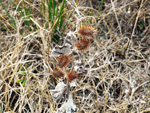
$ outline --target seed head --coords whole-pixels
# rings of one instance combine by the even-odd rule
[[[70,57],[66,55],[61,55],[58,61],[57,66],[59,66],[61,68],[65,67],[69,64],[70,60]]]
[[[83,25],[83,26],[79,28],[78,33],[81,37],[85,38],[90,37],[92,37],[94,33],[94,28],[93,28],[90,26]]]
[[[84,38],[80,40],[74,45],[78,48],[79,51],[83,52],[89,47],[91,43],[90,40]]]
[[[71,82],[72,81],[78,78],[78,73],[75,71],[70,71],[67,75],[67,80]]]
[[[54,69],[53,72],[52,76],[55,78],[59,78],[64,77],[65,74],[60,70],[56,69]]]

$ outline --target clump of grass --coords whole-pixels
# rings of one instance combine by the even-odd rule
[[[10,19],[13,24],[9,24],[15,29],[16,29],[16,23],[14,19],[10,14],[6,8],[5,7],[1,0],[0,0],[0,4],[1,4],[3,8],[6,12]],[[4,28],[3,25],[2,27]]]
[[[69,16],[67,15],[66,14],[67,7],[66,4],[66,0],[62,0],[62,2],[61,2],[58,0],[54,1],[56,0],[47,0],[47,2],[46,3],[48,7],[48,19],[51,24],[52,31],[52,35],[51,42],[53,42],[53,41],[57,43],[58,43],[65,30],[68,23],[68,20],[71,18],[72,14],[72,12]],[[46,12],[45,9],[46,6],[45,5],[45,4],[43,4],[44,10],[43,8],[44,12]]]
[[[60,3],[59,2],[58,0],[57,1],[56,3],[55,0],[47,0],[48,10],[49,17],[49,21],[52,25],[53,31],[52,29],[53,33],[51,41],[54,41],[58,43],[60,38],[58,34],[61,30],[65,17],[65,7],[66,3],[65,5],[65,0],[63,0],[61,5],[60,7],[60,11],[58,7]]]
[[[24,1],[19,2],[15,2],[11,0],[10,1],[11,3],[14,8],[17,9],[18,12],[20,17],[22,17],[24,21],[23,23],[28,27],[30,31],[34,31],[38,29],[38,25],[37,27],[30,18],[30,17],[34,18],[34,10],[38,10],[42,11],[38,14],[41,15],[42,15],[42,21],[43,19],[45,26],[44,24],[44,29],[51,31],[51,42],[55,41],[54,42],[58,43],[64,32],[68,23],[68,21],[70,18],[72,14],[68,15],[66,15],[67,6],[66,5],[66,0],[64,0],[61,2],[58,0],[57,1],[53,0],[45,0],[40,3],[39,4],[40,7],[34,8],[31,7],[31,3],[28,2],[23,0]],[[15,18],[17,17],[12,17],[6,8],[6,6],[4,6],[1,0],[0,1],[0,3],[6,12],[9,18],[13,24],[10,25],[15,29],[16,29],[16,22]],[[4,28],[6,27],[2,26],[0,27]],[[20,29],[20,33],[22,34],[22,32]],[[46,24],[49,23],[51,24]],[[39,8],[41,9],[38,9]],[[49,16],[46,16],[47,15]]]

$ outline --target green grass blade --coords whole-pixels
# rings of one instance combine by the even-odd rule
[[[24,14],[20,6],[18,7],[17,11],[18,11],[21,16],[24,16]],[[17,8],[17,6],[15,4],[12,0],[10,0],[14,7]],[[17,1],[16,1],[17,2]],[[18,4],[18,3],[17,3]]]
[[[56,12],[56,17],[58,14],[58,9],[59,1],[57,0]]]
[[[17,80],[17,83],[25,81],[23,80],[25,79],[21,79]]]
[[[53,20],[51,21],[54,21],[55,17],[55,0],[53,0]]]
[[[28,74],[24,71],[19,71],[18,74],[25,75],[26,75]]]
[[[29,4],[28,13],[26,14],[31,15],[31,6]]]
[[[42,3],[43,8],[43,12],[45,15],[46,10],[45,3]]]
[[[63,32],[62,33],[65,31],[66,27],[67,26],[70,19],[72,15],[73,14],[74,14],[75,8],[72,14],[71,12],[71,14],[70,14],[68,19],[67,20],[67,21],[64,26]]]
[[[60,9],[59,13],[57,17],[58,19],[57,23],[56,23],[54,28],[54,32],[57,31],[57,27],[59,26],[59,31],[61,29],[61,25],[63,24],[59,24],[63,21],[64,16],[63,18],[62,16],[64,9],[65,0],[63,0],[63,2]]]
[[[29,5],[28,8],[25,8],[25,6],[22,8],[20,7],[20,5],[19,5],[17,10],[19,12],[20,16],[24,17],[24,22],[28,27],[30,27],[29,21],[26,19],[30,17],[29,15],[31,15],[31,6]],[[12,0],[10,0],[14,7],[16,8],[16,6],[15,3]],[[24,0],[23,0],[23,3],[24,3]],[[25,18],[24,16],[26,16]],[[23,10],[25,10],[23,11]],[[25,14],[24,13],[25,12]],[[17,3],[18,4],[18,3]],[[27,17],[28,16],[28,17]]]
[[[4,26],[0,25],[0,29],[1,28],[7,31],[7,30]]]
[[[63,0],[62,7],[61,5],[60,11],[58,17],[62,17],[61,16],[63,13],[65,4],[65,0]]]
[[[45,24],[46,22],[46,18],[45,17],[46,11],[45,0],[44,1],[43,3],[42,1],[42,4],[40,8],[41,14]]]
[[[62,5],[60,9],[59,16],[58,16],[60,20],[57,20],[60,22],[59,27],[60,31],[61,30],[62,24],[64,20],[64,16],[65,17],[63,14],[64,12],[65,0],[63,0],[63,1]]]
[[[58,32],[57,31],[57,27],[59,22],[58,11],[59,0],[57,0],[56,11],[55,15],[56,17],[55,21],[56,19],[57,21],[54,26],[54,33]]]
[[[24,18],[24,22],[29,28],[30,26],[29,21],[27,21],[27,18],[29,18],[31,16],[27,17],[29,14],[30,16],[31,14],[31,6],[29,5],[30,6],[26,9],[25,7],[21,8],[19,4],[17,11],[19,12],[20,16],[21,16],[24,17]],[[10,0],[14,7],[17,8],[15,4],[12,0]],[[23,4],[24,2],[24,0],[23,0]],[[18,4],[18,3],[17,2],[17,4]],[[23,10],[24,10],[24,11],[23,12]],[[25,14],[24,13],[25,11]],[[26,16],[26,17],[25,17],[24,16]]]
[[[27,78],[26,80],[25,78],[22,84],[23,85],[27,84],[26,83]]]
[[[99,13],[101,13],[104,0],[101,0],[100,6]]]
[[[65,16],[66,15],[63,15],[60,17],[59,25],[59,29],[60,31],[64,22]]]
[[[0,4],[1,4],[3,8],[6,12],[9,17],[14,25],[13,26],[16,30],[16,22],[15,21],[9,13],[3,4],[1,0],[0,0]]]
[[[100,5],[99,13],[97,19],[96,17],[96,21],[98,21],[98,19],[102,10],[102,5],[103,7],[104,0],[101,0]]]
[[[52,20],[52,7],[51,0],[47,0],[48,7],[49,17],[49,22],[53,21]]]
[[[28,9],[25,8],[25,6],[23,7],[25,14],[26,17],[24,18],[25,20],[26,21],[24,21],[27,26],[30,27],[29,22],[25,19],[27,19],[28,13]],[[24,2],[24,0],[23,0],[23,4]],[[30,5],[29,6],[30,8]]]

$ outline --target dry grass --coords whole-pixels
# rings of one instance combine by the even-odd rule
[[[57,65],[57,57],[50,56],[51,53],[54,47],[58,45],[50,42],[51,36],[51,30],[44,29],[44,25],[41,21],[41,16],[36,10],[30,19],[40,28],[35,31],[30,31],[23,23],[22,18],[17,16],[15,9],[10,5],[9,1],[4,1],[3,4],[9,8],[10,14],[16,17],[15,19],[17,28],[16,31],[9,26],[9,21],[7,15],[0,5],[1,14],[0,15],[0,24],[7,26],[7,32],[0,27],[0,112],[12,112],[25,113],[30,112],[35,113],[51,113],[56,112],[61,113],[60,109],[64,103],[68,100],[69,93],[72,93],[73,102],[77,109],[73,112],[82,113],[146,113],[150,112],[150,0],[104,0],[104,4],[101,13],[99,13],[98,4],[99,0],[79,0],[77,5],[74,0],[66,0],[68,9],[66,10],[69,12],[75,9],[59,45],[69,43],[71,46],[72,51],[70,55],[71,63],[63,70],[66,74],[72,70],[78,71],[78,79],[75,81],[76,85],[69,88],[69,82],[67,82],[66,78],[58,79],[54,79],[52,76],[52,69],[55,69]],[[75,46],[76,42],[81,38],[78,34],[78,28],[82,25],[87,25],[91,26],[97,30],[95,38],[88,49],[82,53],[77,50]],[[52,93],[50,92],[61,82],[66,83],[65,89],[59,98],[53,99],[56,92]],[[26,78],[27,80],[25,85],[16,82],[25,76],[17,73],[22,70],[25,70],[27,74]],[[36,7],[36,2],[33,2],[31,6],[34,8]],[[20,29],[24,33],[19,33]],[[27,68],[24,68],[26,64]]]

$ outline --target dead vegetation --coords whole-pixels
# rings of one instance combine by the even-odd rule
[[[29,19],[32,24],[30,30],[25,24],[22,17],[20,17],[18,13],[9,0],[3,1],[1,2],[5,5],[11,16],[15,18],[16,26],[16,30],[11,26],[9,17],[0,4],[0,25],[5,26],[6,29],[0,27],[0,112],[12,112],[25,113],[29,112],[34,113],[51,113],[55,112],[60,113],[71,113],[69,112],[83,113],[146,113],[150,112],[150,0],[90,0],[66,0],[67,7],[66,10],[66,15],[72,13],[72,15],[68,22],[65,32],[61,36],[59,43],[51,42],[52,35],[51,24],[49,28],[45,29],[46,24],[50,24],[46,21],[45,23],[38,8],[41,2],[37,0],[31,2],[25,0],[26,4],[31,4],[31,9],[34,9],[32,16]],[[92,39],[90,45],[82,52],[77,49],[75,45],[82,37],[78,34],[78,30],[82,25],[86,25],[90,26],[96,30],[96,34],[94,34],[95,39]],[[58,57],[63,54],[69,55],[70,59],[70,62],[65,68],[61,69],[66,76],[58,79],[53,77],[53,69],[57,69],[58,62],[57,64]],[[67,74],[72,71],[76,71],[78,74],[78,78],[71,82],[67,81]],[[25,84],[16,82],[21,79],[26,79]],[[26,73],[19,74],[20,70]]]

